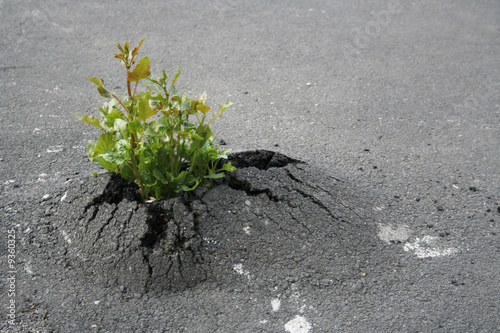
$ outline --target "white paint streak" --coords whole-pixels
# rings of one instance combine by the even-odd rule
[[[246,276],[248,279],[249,280],[251,279],[249,271],[244,270],[243,268],[243,264],[239,263],[241,264],[235,264],[233,268],[238,274]]]
[[[275,312],[279,311],[281,306],[281,301],[277,298],[271,301],[272,310]]]
[[[60,200],[62,202],[66,199],[67,195],[67,190],[63,195]]]
[[[285,324],[285,329],[287,332],[294,333],[308,333],[311,329],[312,327],[308,321],[304,317],[297,315],[296,317]]]
[[[380,239],[388,244],[391,244],[391,242],[399,242],[401,243],[407,241],[411,234],[411,231],[408,226],[403,224],[395,226],[391,224],[385,224],[379,223],[378,225],[379,231],[377,235]]]
[[[410,251],[414,252],[417,257],[420,258],[435,257],[452,255],[458,253],[459,249],[451,247],[452,248],[443,248],[439,246],[438,241],[439,237],[425,236],[422,238],[416,238],[413,243],[407,242],[404,247],[404,251]]]
[[[49,146],[46,151],[48,153],[57,153],[63,151],[63,146],[61,145],[57,145],[59,146]]]

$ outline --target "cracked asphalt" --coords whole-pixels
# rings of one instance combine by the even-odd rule
[[[198,1],[24,1],[0,0],[0,148],[0,201],[2,317],[0,328],[7,332],[381,332],[500,332],[499,300],[500,142],[500,4],[496,1],[322,1],[242,2],[234,0]],[[101,76],[118,93],[124,90],[123,69],[113,57],[116,42],[137,42],[146,37],[139,56],[149,56],[153,72],[182,70],[177,89],[196,96],[207,90],[211,106],[230,100],[234,104],[213,127],[216,137],[236,152],[265,148],[305,162],[303,170],[286,167],[264,170],[242,167],[239,186],[219,186],[202,195],[199,216],[207,209],[206,224],[198,225],[202,244],[215,259],[211,264],[217,274],[179,291],[131,290],[122,284],[84,273],[91,261],[73,270],[67,261],[75,254],[59,229],[51,209],[75,183],[88,181],[90,171],[103,171],[88,161],[84,147],[99,134],[70,113],[95,114],[104,101],[84,77]],[[259,179],[272,172],[277,180],[265,191]],[[286,221],[279,212],[293,216]]]

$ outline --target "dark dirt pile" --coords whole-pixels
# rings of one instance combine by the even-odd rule
[[[335,185],[311,184],[304,164],[272,151],[234,153],[230,160],[239,169],[210,189],[201,188],[174,199],[139,204],[137,187],[114,174],[109,173],[96,177],[87,177],[71,184],[63,194],[46,203],[52,231],[58,238],[58,247],[61,255],[57,262],[70,270],[79,272],[82,277],[106,287],[118,286],[127,291],[143,293],[152,290],[182,290],[207,280],[215,280],[224,275],[225,266],[221,262],[235,256],[241,261],[249,261],[263,265],[274,265],[277,258],[290,269],[297,266],[298,262],[309,261],[314,262],[314,257],[333,247],[339,248],[338,258],[342,258],[355,248],[359,251],[367,225],[354,225],[341,203],[335,201]],[[338,274],[352,266],[335,264]]]

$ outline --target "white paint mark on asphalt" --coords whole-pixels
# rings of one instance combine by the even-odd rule
[[[68,244],[71,244],[72,240],[69,237],[67,233],[63,230],[61,232],[65,240]]]
[[[62,196],[60,200],[62,202],[66,199],[67,195],[67,190]]]
[[[235,264],[233,268],[238,274],[246,276],[248,279],[249,280],[251,279],[249,271],[244,270],[243,268],[243,264],[239,263],[241,264]]]
[[[277,298],[271,301],[272,310],[275,312],[279,311],[281,306],[281,301]]]
[[[377,235],[380,239],[388,244],[391,244],[391,242],[397,242],[401,243],[407,241],[411,234],[411,231],[408,226],[403,224],[401,225],[394,226],[390,224],[386,224],[378,223],[379,231]]]
[[[63,151],[63,147],[62,145],[59,145],[55,146],[49,146],[46,151],[48,153],[57,153]]]
[[[246,226],[243,228],[244,232],[248,235],[251,235],[250,228],[250,226]]]
[[[312,327],[308,321],[304,317],[297,315],[296,317],[285,324],[285,329],[287,332],[294,333],[308,333],[311,329]]]
[[[50,198],[50,195],[49,194],[45,194],[42,198],[43,201],[44,199],[44,201]]]
[[[459,249],[451,247],[449,248],[444,248],[440,246],[438,241],[438,237],[429,236],[425,236],[422,238],[416,238],[413,243],[407,242],[404,247],[404,251],[410,251],[414,252],[417,257],[420,258],[435,257],[452,255],[458,253]]]

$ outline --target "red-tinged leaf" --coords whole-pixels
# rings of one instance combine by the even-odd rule
[[[114,57],[118,59],[120,59],[121,63],[124,65],[126,65],[126,60],[124,55],[122,54],[114,54]]]
[[[143,38],[145,39],[142,39],[138,46],[135,47],[132,51],[132,58],[136,58],[135,57],[138,53],[139,50],[142,44],[145,40],[147,38]]]
[[[127,80],[130,82],[136,82],[146,78],[151,74],[150,71],[150,60],[147,58],[149,57],[145,57],[140,60],[139,61],[137,65],[132,72],[128,71],[128,75]]]
[[[118,43],[116,44],[119,49],[123,54],[124,52],[124,51],[121,45],[121,44]]]
[[[123,46],[124,50],[123,53],[126,55],[130,54],[129,53],[129,44],[128,42],[124,42],[124,48]]]

